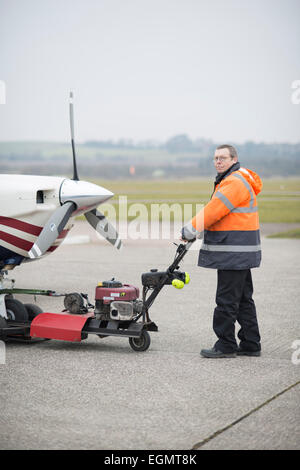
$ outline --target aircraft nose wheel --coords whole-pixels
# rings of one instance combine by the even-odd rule
[[[149,348],[151,340],[150,337],[149,333],[145,330],[143,330],[140,337],[130,337],[129,339],[129,343],[131,347],[134,351],[145,351]]]
[[[28,321],[28,313],[25,306],[19,301],[15,299],[7,298],[5,301],[6,310],[8,319],[13,321],[20,322],[24,322]]]

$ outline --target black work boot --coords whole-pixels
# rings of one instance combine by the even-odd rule
[[[202,349],[200,353],[203,357],[208,358],[235,358],[236,356],[236,352],[230,353],[225,353],[218,350],[214,347],[210,349]]]
[[[242,356],[242,355],[247,356],[252,356],[257,357],[261,356],[261,352],[260,350],[254,351],[248,351],[244,350],[239,347],[238,347],[237,351],[237,355]]]

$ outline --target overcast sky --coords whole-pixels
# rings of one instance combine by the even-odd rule
[[[246,140],[273,142],[300,142],[300,105],[291,103],[292,83],[300,78],[300,0],[0,0],[0,79],[6,83],[6,104],[0,104],[0,140],[36,140],[69,141],[68,95],[70,90],[74,90],[76,141],[130,138],[136,141],[151,139],[164,140],[178,133],[186,133],[192,138],[208,138],[218,142],[242,142]]]

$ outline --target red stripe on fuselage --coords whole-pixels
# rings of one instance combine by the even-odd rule
[[[2,240],[12,245],[28,252],[29,252],[32,247],[34,243],[23,239],[5,232],[1,231],[0,232],[0,241]],[[62,239],[66,236],[69,230],[63,230],[57,238],[57,240],[60,240],[59,244],[60,244]],[[52,245],[47,251],[53,252],[59,245]]]
[[[28,241],[15,236],[2,231],[0,231],[0,240],[2,240],[21,249],[29,252],[33,245],[33,242]]]
[[[60,245],[52,245],[47,251],[47,252],[51,252],[55,251],[58,247]]]
[[[62,231],[57,238],[57,239],[61,239],[65,238],[70,229],[66,229]]]
[[[0,216],[0,224],[8,226],[22,231],[33,235],[37,236],[41,233],[42,229],[42,227],[36,226],[20,220],[12,218]]]

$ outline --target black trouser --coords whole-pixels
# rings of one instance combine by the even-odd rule
[[[219,338],[215,345],[216,349],[227,353],[236,351],[237,347],[237,343],[235,337],[235,322],[237,320],[241,327],[238,333],[238,337],[240,340],[240,348],[247,351],[257,351],[261,349],[260,342],[260,337],[256,314],[255,304],[252,298],[253,290],[252,278],[250,269],[246,270],[218,270],[218,281],[216,297],[217,308],[215,308],[213,320],[213,329],[218,338]]]

